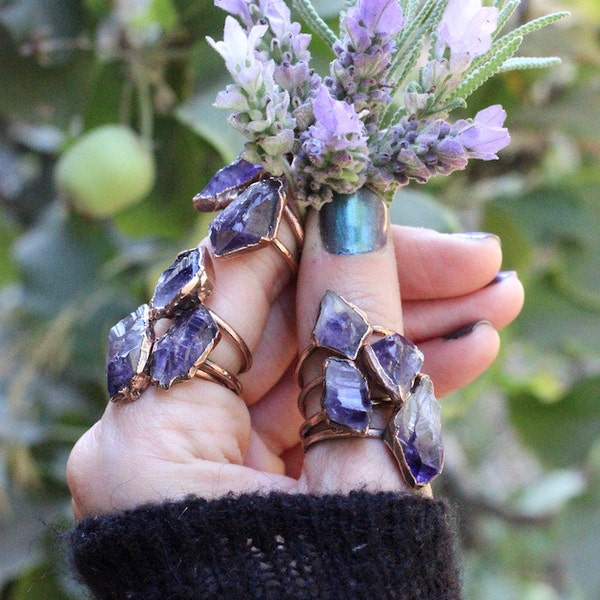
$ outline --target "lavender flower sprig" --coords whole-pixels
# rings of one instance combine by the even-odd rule
[[[466,106],[466,98],[495,73],[516,69],[546,67],[559,61],[555,58],[514,58],[524,36],[569,14],[556,13],[533,20],[501,36],[501,31],[519,4],[519,0],[496,0],[491,7],[483,7],[481,0],[357,0],[348,3],[340,18],[339,36],[319,18],[310,0],[294,0],[300,12],[333,49],[329,72],[323,79],[310,67],[309,35],[302,33],[283,0],[215,0],[215,4],[233,15],[226,18],[224,41],[207,40],[223,57],[234,82],[217,96],[216,105],[233,111],[228,122],[248,139],[242,157],[263,166],[270,174],[287,176],[300,205],[319,207],[335,198],[336,193],[350,194],[366,184],[390,199],[398,189],[412,181],[424,183],[434,176],[464,169],[470,159],[492,160],[511,139],[504,125],[506,114],[499,104],[478,112],[474,118],[452,122],[447,118],[453,109]],[[422,50],[428,46],[429,50],[424,59]]]

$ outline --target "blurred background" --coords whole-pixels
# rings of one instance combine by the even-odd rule
[[[151,296],[156,277],[181,249],[195,246],[203,236],[207,219],[193,210],[191,199],[217,169],[238,154],[243,143],[226,124],[226,114],[211,107],[217,91],[228,82],[222,60],[205,42],[206,34],[221,40],[224,15],[207,0],[0,0],[0,600],[68,600],[88,597],[70,573],[59,535],[73,524],[63,468],[71,446],[105,407],[104,341],[111,326]],[[526,307],[516,323],[503,333],[503,353],[492,368],[467,388],[443,401],[447,466],[436,488],[457,506],[465,573],[466,597],[471,600],[600,600],[600,4],[595,0],[523,0],[517,16],[522,21],[555,10],[570,10],[573,16],[527,38],[522,53],[535,56],[560,55],[563,64],[547,71],[516,72],[494,78],[469,101],[469,113],[498,102],[507,109],[512,143],[495,163],[472,162],[467,171],[403,190],[392,206],[396,222],[446,230],[492,231],[502,237],[506,269],[517,269],[526,287]],[[335,27],[342,4],[325,0],[315,4]],[[311,47],[321,74],[331,56],[315,39]],[[98,165],[113,161],[111,176],[98,176]]]

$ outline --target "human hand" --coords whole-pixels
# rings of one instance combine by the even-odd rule
[[[307,345],[323,291],[332,288],[365,311],[373,323],[403,331],[400,294],[402,290],[405,335],[414,340],[425,354],[424,371],[432,377],[438,398],[476,378],[495,358],[499,345],[497,331],[515,318],[522,304],[522,288],[516,276],[497,277],[501,261],[501,248],[496,237],[442,235],[428,230],[393,227],[381,249],[344,257],[323,250],[318,217],[312,213],[307,222],[305,244],[297,286],[289,286],[290,270],[277,252],[267,249],[216,262],[216,288],[205,304],[233,326],[245,340],[255,357],[251,371],[238,377],[244,386],[243,400],[221,385],[194,378],[165,391],[151,387],[134,403],[108,405],[102,419],[83,436],[73,450],[67,468],[76,517],[113,512],[143,504],[194,495],[210,499],[233,493],[277,490],[292,493],[331,493],[361,487],[376,489],[402,489],[403,483],[388,450],[377,440],[338,440],[315,445],[303,460],[297,433],[303,419],[295,406],[299,390],[292,377],[292,364],[299,349]],[[211,354],[211,359],[235,374],[240,369],[240,356],[225,338]],[[293,236],[284,228],[281,241],[292,249]]]

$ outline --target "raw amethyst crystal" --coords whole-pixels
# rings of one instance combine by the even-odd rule
[[[152,334],[149,325],[149,306],[145,303],[135,311],[114,325],[109,332],[106,359],[107,388],[112,401],[125,401],[134,400],[148,387],[150,379],[147,367],[152,344]]]
[[[398,333],[393,333],[365,347],[364,354],[365,363],[372,375],[375,382],[383,388],[390,396],[393,402],[400,403],[409,395],[416,376],[422,366],[424,358],[422,353],[414,343]]]
[[[330,349],[349,359],[356,359],[359,350],[370,333],[371,329],[364,314],[358,309],[336,293],[328,290],[322,298],[318,317],[313,332],[313,339],[316,345]]]
[[[444,453],[441,435],[441,428],[440,407],[434,395],[432,382],[427,375],[420,375],[412,394],[407,399],[403,406],[397,409],[388,426],[385,439],[398,461],[401,469],[405,475],[408,483],[417,487],[430,483],[442,470],[444,457]]]
[[[218,340],[219,330],[207,308],[200,304],[192,310],[177,318],[164,335],[156,341],[152,352],[151,371],[152,383],[163,389],[169,389],[175,382],[193,377],[198,367],[207,357]]]
[[[202,246],[193,249],[184,251],[178,254],[173,264],[160,275],[150,304],[153,318],[171,317],[176,316],[198,304],[211,294],[213,287],[213,283],[215,278],[212,260],[208,251]]]
[[[195,208],[202,212],[211,212],[225,208],[240,192],[260,177],[263,172],[262,166],[250,163],[239,157],[232,163],[222,168],[215,173],[203,190],[194,196],[193,200]]]
[[[356,366],[350,360],[331,357],[325,363],[325,376],[322,407],[331,423],[363,434],[368,429],[372,408],[372,404],[369,397],[368,383]]]
[[[284,207],[283,181],[272,178],[268,178],[254,183],[247,188],[221,213],[215,218],[209,226],[209,232],[214,254],[218,256],[225,256],[254,247],[259,246],[275,238]]]

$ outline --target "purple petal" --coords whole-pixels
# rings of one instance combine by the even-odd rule
[[[246,27],[251,27],[253,23],[249,10],[247,2],[244,0],[215,0],[213,5],[235,16],[239,17]]]
[[[443,55],[445,48],[450,48],[451,56],[462,55],[471,58],[482,54],[490,48],[492,40],[491,35],[496,29],[498,13],[498,8],[482,7],[481,0],[449,0],[437,30],[437,37],[436,52],[439,58]]]
[[[477,158],[488,160],[497,158],[496,152],[508,145],[510,142],[510,136],[508,130],[502,126],[506,117],[506,113],[500,105],[493,105],[477,113],[472,123],[470,123],[458,134],[456,139],[466,148],[471,158]]]

